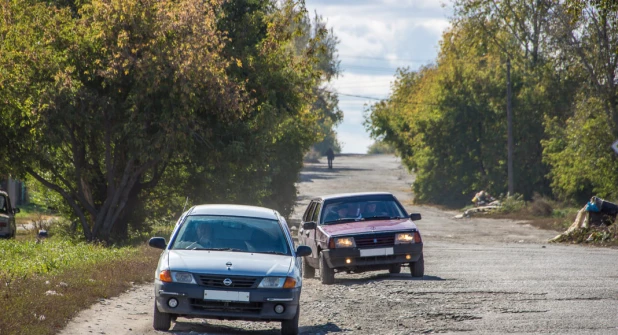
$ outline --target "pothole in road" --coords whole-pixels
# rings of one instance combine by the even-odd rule
[[[454,313],[443,313],[439,312],[437,313],[422,313],[422,317],[425,317],[431,319],[448,320],[459,321],[474,320],[481,319],[481,317],[473,315]]]
[[[501,313],[517,314],[524,313],[544,313],[549,311],[547,310],[516,310],[504,308],[500,308],[499,311]]]

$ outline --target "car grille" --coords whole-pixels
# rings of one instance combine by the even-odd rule
[[[252,288],[257,286],[258,277],[240,276],[233,276],[211,275],[198,275],[200,284],[203,286],[217,288]],[[223,283],[225,279],[229,278],[232,282],[232,284],[228,286]]]
[[[263,303],[259,302],[252,302],[248,303],[234,302],[206,301],[199,299],[190,299],[190,303],[192,308],[203,311],[212,312],[221,312],[242,313],[246,313],[259,314],[262,309]]]
[[[393,246],[395,239],[395,234],[382,234],[368,235],[356,236],[354,237],[357,248],[376,247]]]

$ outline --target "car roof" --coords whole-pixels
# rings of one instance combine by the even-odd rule
[[[356,193],[347,193],[333,194],[320,196],[314,199],[319,200],[328,200],[344,198],[360,197],[364,197],[379,196],[389,195],[394,197],[392,193],[388,192],[360,192]]]
[[[189,211],[188,215],[216,215],[237,216],[278,220],[277,212],[275,210],[262,207],[242,205],[222,204],[206,204],[195,206]]]

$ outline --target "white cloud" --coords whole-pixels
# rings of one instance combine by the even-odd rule
[[[376,74],[374,75],[370,74],[348,73],[344,72],[342,76],[332,81],[330,84],[337,92],[345,94],[350,94],[380,98],[386,98],[390,91],[390,85],[394,80],[394,73],[389,75]],[[341,96],[340,99],[346,98],[345,96]]]
[[[364,133],[360,133],[356,131],[338,131],[338,138],[343,144],[343,148],[342,152],[347,153],[367,153],[367,149],[373,142],[373,140],[369,138],[369,136]]]
[[[343,153],[365,153],[369,145],[373,142],[365,131],[363,124],[363,112],[367,104],[374,104],[377,100],[347,96],[352,95],[363,97],[383,99],[388,97],[397,67],[408,67],[413,70],[434,60],[437,56],[438,44],[444,30],[449,27],[448,17],[450,9],[444,9],[440,0],[306,0],[306,4],[311,14],[315,11],[325,19],[329,28],[333,28],[334,33],[340,40],[338,47],[343,75],[328,84],[328,88],[341,93],[339,106],[344,113],[344,119],[338,129],[338,138],[343,144]]]

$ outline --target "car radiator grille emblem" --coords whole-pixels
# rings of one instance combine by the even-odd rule
[[[223,280],[223,284],[226,286],[228,286],[232,285],[233,282],[232,281],[230,278],[227,278]]]
[[[377,238],[374,238],[373,240],[374,244],[377,243]]]

